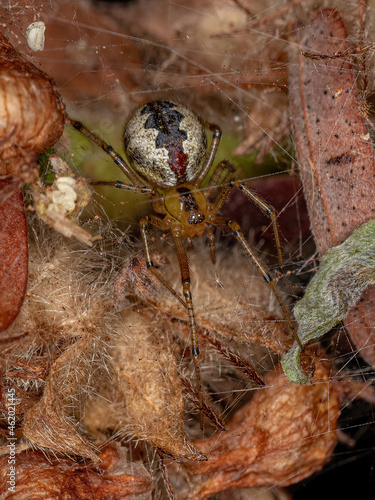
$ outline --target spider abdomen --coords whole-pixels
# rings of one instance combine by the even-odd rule
[[[154,186],[166,188],[174,187],[180,184],[194,181],[200,172],[201,163],[206,152],[207,139],[203,123],[197,115],[182,105],[166,101],[153,101],[137,108],[130,118],[125,127],[124,134],[124,142],[126,154],[133,169]]]

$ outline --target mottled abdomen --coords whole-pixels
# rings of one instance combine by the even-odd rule
[[[164,188],[172,187],[187,182],[193,182],[199,173],[202,161],[206,151],[207,140],[204,126],[200,118],[187,108],[179,104],[165,101],[155,101],[138,107],[130,118],[125,127],[124,134],[124,140],[125,150],[130,164],[136,172],[153,185]]]

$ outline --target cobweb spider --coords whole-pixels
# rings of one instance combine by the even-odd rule
[[[247,242],[238,223],[229,218],[217,215],[234,187],[238,188],[268,216],[272,222],[280,264],[282,265],[282,257],[275,210],[233,175],[234,169],[230,163],[226,161],[219,163],[203,191],[201,187],[212,166],[221,138],[221,129],[213,124],[204,124],[199,117],[183,105],[162,100],[158,100],[141,106],[132,114],[125,127],[124,134],[124,145],[129,164],[106,143],[78,121],[70,119],[71,125],[103,149],[120,168],[130,181],[130,184],[119,181],[93,181],[95,185],[108,185],[120,189],[139,192],[149,197],[155,214],[143,217],[140,221],[140,229],[148,270],[154,274],[187,310],[191,339],[191,350],[195,368],[199,398],[200,410],[203,404],[199,359],[199,343],[191,290],[190,274],[188,260],[183,240],[187,241],[187,247],[191,247],[193,238],[207,234],[212,262],[215,263],[214,234],[210,226],[226,226],[230,228],[245,252],[272,289],[281,307],[286,320],[294,336],[294,326],[273,280]],[[150,224],[165,232],[170,232],[178,258],[182,284],[183,298],[174,290],[170,284],[154,266],[151,255],[147,234]],[[205,127],[212,131],[212,141],[207,154],[207,140]]]

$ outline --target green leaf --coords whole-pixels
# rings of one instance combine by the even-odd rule
[[[303,346],[309,341],[320,337],[330,330],[345,318],[351,308],[357,303],[365,289],[375,282],[375,221],[370,221],[353,232],[351,236],[340,245],[327,251],[322,259],[317,273],[308,286],[305,295],[296,305],[294,309],[294,314],[298,324],[298,336]],[[282,365],[286,375],[293,382],[303,384],[307,383],[307,378],[302,371],[299,358],[301,350],[296,341],[293,346],[282,359]]]

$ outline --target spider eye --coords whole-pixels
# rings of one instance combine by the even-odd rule
[[[206,151],[207,140],[204,126],[200,118],[187,108],[179,104],[166,101],[154,101],[137,108],[126,125],[124,132],[124,142],[126,154],[133,169],[153,185],[163,188],[172,187],[182,183],[194,181],[199,174],[202,161]]]

